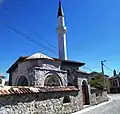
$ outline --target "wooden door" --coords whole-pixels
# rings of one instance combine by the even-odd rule
[[[86,89],[83,85],[82,87],[82,91],[83,101],[83,105],[87,104],[86,103]]]

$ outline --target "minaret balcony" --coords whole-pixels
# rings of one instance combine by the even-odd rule
[[[67,28],[66,27],[58,26],[60,27],[56,27],[58,28],[56,29],[58,34],[65,34],[67,32]]]

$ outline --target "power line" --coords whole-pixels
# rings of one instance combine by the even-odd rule
[[[51,30],[51,28],[39,18],[39,21],[49,29]]]
[[[84,66],[83,65],[84,68],[90,71],[93,71],[91,68]]]
[[[47,28],[51,29],[47,24],[40,19],[39,20],[41,23],[42,24],[46,26]],[[16,2],[20,4],[20,0],[16,0]]]
[[[48,50],[53,53],[53,50],[52,50],[48,47],[42,44],[38,41],[33,40],[30,36],[25,33],[24,33],[18,29],[16,29],[16,28],[12,26],[7,24],[8,23],[4,23],[5,26],[9,29],[22,36],[26,39],[38,45],[44,49],[46,49],[48,52]],[[55,53],[54,52],[54,54],[55,54]]]
[[[109,68],[104,64],[103,64],[105,68],[106,68],[110,71],[113,72],[113,70]]]
[[[39,35],[34,31],[23,23],[21,22],[23,26],[34,34],[41,39],[41,37],[43,41],[44,41],[50,46],[55,49],[57,49],[57,47],[52,45],[47,41],[46,41],[44,37],[43,39],[43,37]],[[39,20],[41,23],[42,24],[46,26],[47,28],[51,30],[51,28],[43,21],[39,18]],[[20,0],[16,0],[16,3],[17,1],[20,5]]]
[[[39,35],[34,31],[25,24],[22,22],[20,22],[22,25],[24,27],[34,34],[35,35],[41,40],[42,40],[46,43],[52,48],[57,50],[57,47],[56,47],[52,45],[41,36]],[[0,9],[5,12],[7,11],[3,8],[0,8]]]
[[[58,48],[52,45],[41,36],[39,35],[34,31],[30,28],[24,24],[23,25],[24,27],[34,34],[39,38],[41,39],[42,37],[42,40],[48,44],[48,45],[54,49],[56,49]]]

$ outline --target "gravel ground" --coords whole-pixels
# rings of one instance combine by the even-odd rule
[[[87,112],[83,113],[80,114],[120,114],[120,94],[112,94],[114,95],[109,95],[112,99],[113,100],[109,103],[105,105],[99,107],[91,110]],[[78,114],[79,114],[79,113],[78,112]]]

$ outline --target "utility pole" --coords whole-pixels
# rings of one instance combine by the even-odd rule
[[[106,62],[106,60],[102,61],[101,62],[101,66],[103,77],[104,75],[104,70],[103,65],[104,67],[104,62]]]
[[[101,68],[103,76],[104,76],[104,70],[103,66],[103,64],[104,66],[103,61],[101,61]]]
[[[105,89],[106,87],[105,77],[104,74],[104,70],[103,65],[104,67],[104,62],[106,62],[106,60],[102,60],[104,61],[101,61],[101,66],[102,74],[104,78],[104,79]]]

